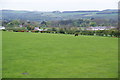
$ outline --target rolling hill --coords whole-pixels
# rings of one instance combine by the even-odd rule
[[[108,19],[117,19],[118,10],[116,9],[109,9],[101,11],[95,10],[91,10],[87,11],[89,10],[83,11],[62,11],[64,12],[56,11],[47,12],[35,11],[25,11],[19,10],[21,11],[15,10],[0,10],[1,13],[2,11],[2,16],[0,16],[0,19],[7,20],[13,20],[17,19],[22,20],[39,21],[44,21],[42,20],[47,21],[62,20],[74,19],[87,18],[100,18],[105,19],[103,18]]]

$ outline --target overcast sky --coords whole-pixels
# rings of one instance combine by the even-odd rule
[[[55,10],[63,11],[82,10],[97,10],[112,9],[117,9],[118,7],[118,1],[120,0],[0,0],[0,9],[6,9],[19,10],[23,10],[38,11],[57,11]]]

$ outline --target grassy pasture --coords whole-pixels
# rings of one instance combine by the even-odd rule
[[[114,78],[118,77],[118,43],[118,39],[116,38],[109,37],[89,36],[80,36],[76,37],[72,35],[61,34],[57,34],[37,33],[30,33],[10,32],[3,32],[2,42],[3,44],[2,48],[3,52],[2,56],[3,58],[3,69],[2,67],[3,73],[3,78]]]
[[[0,80],[2,77],[2,31],[0,31]]]

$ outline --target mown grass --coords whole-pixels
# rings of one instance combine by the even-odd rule
[[[57,34],[37,33],[29,33],[9,32],[3,32],[3,78],[117,78],[118,76],[118,43],[118,39],[116,38],[107,37],[89,36],[80,36],[76,37],[72,35]]]
[[[0,80],[2,77],[2,31],[0,31]]]

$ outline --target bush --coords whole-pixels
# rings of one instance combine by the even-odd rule
[[[15,32],[26,32],[26,28],[22,27],[24,28],[17,27],[13,27],[15,28],[9,28],[7,29],[10,30],[12,29],[14,33]]]
[[[33,30],[31,32],[39,33],[38,32],[40,31],[38,30]]]
[[[26,32],[23,30],[19,31],[22,32]]]
[[[2,29],[2,31],[6,31],[6,29]]]
[[[65,31],[61,28],[58,32],[62,34],[65,34]]]
[[[44,33],[44,31],[39,31],[42,33]]]
[[[39,31],[40,30],[36,30],[35,33],[38,33]]]

